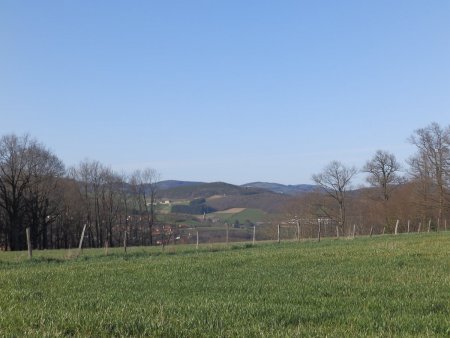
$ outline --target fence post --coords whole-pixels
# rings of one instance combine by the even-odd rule
[[[256,231],[256,227],[254,224],[253,229],[253,242],[252,240],[253,245],[255,245]]]
[[[87,224],[84,224],[84,225],[81,236],[79,244],[79,248],[78,248],[80,252],[82,250],[82,246],[85,232]]]
[[[197,229],[196,234],[196,248],[198,251],[199,245],[199,233]]]
[[[356,228],[356,224],[354,224],[353,227],[353,232],[352,237],[355,238]]]
[[[370,233],[370,237],[372,237],[373,233],[373,226],[371,226]]]
[[[340,226],[336,225],[336,234],[338,239],[340,236],[339,231],[339,227]]]
[[[431,230],[431,220],[430,218],[428,225],[428,232],[432,231]]]
[[[436,231],[439,232],[440,222],[440,218],[438,218],[437,223],[437,227]]]
[[[408,220],[407,227],[407,233],[411,232],[410,231],[410,220]]]
[[[318,242],[320,242],[321,238],[321,222],[319,219],[318,224]]]
[[[395,230],[395,235],[398,235],[398,232],[399,220],[396,221]]]
[[[300,241],[300,226],[298,218],[296,221],[297,225],[297,241]]]
[[[421,222],[419,222],[418,229],[418,233],[422,232],[421,231]]]
[[[280,224],[278,224],[277,227],[277,242],[280,243]]]
[[[127,231],[124,231],[124,240],[123,242],[125,255],[127,252]]]
[[[229,225],[230,224],[226,223],[226,242],[228,245],[229,241]]]
[[[27,242],[28,254],[28,258],[31,259],[32,259],[32,247],[31,240],[30,227],[26,227],[26,236]]]
[[[447,230],[447,220],[446,218],[444,222],[445,230],[446,232]]]

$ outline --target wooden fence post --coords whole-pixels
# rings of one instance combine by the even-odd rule
[[[124,231],[124,240],[123,242],[125,255],[127,252],[127,231]]]
[[[26,236],[27,242],[28,254],[28,258],[31,259],[32,259],[32,247],[31,240],[30,227],[26,227]]]
[[[277,241],[279,244],[281,240],[280,239],[280,224],[278,224],[277,227]]]
[[[431,230],[431,220],[430,218],[428,225],[428,232],[432,231]]]
[[[336,235],[338,239],[340,236],[339,231],[339,227],[340,226],[336,225]]]
[[[108,251],[109,245],[108,240],[105,240],[105,255],[107,256],[108,255]]]
[[[395,235],[398,235],[398,232],[399,220],[396,221],[395,230]]]
[[[356,228],[356,224],[353,225],[353,230],[352,237],[355,238]]]
[[[226,242],[228,245],[229,241],[229,225],[230,224],[226,223]]]
[[[81,236],[79,244],[79,248],[78,248],[80,252],[82,250],[82,246],[84,238],[85,231],[87,226],[87,224],[84,224],[84,225]]]
[[[197,229],[196,234],[196,248],[198,251],[199,245],[199,233]]]
[[[418,229],[418,233],[422,232],[421,231],[421,222],[419,222]]]
[[[318,242],[320,242],[321,238],[321,221],[318,221]]]
[[[298,218],[296,221],[297,225],[297,241],[300,241],[300,226]]]
[[[410,220],[408,220],[407,225],[407,233],[411,232],[410,231]]]
[[[370,237],[372,237],[373,233],[373,226],[371,226],[370,233]]]
[[[444,222],[445,230],[446,232],[447,230],[447,220],[446,218]]]
[[[440,222],[440,218],[438,218],[437,222],[437,226],[436,231],[439,232]]]
[[[255,245],[256,235],[256,227],[254,224],[253,229],[253,242],[252,240],[253,245]]]

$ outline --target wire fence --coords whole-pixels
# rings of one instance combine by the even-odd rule
[[[303,220],[248,226],[236,228],[226,224],[222,226],[175,229],[156,240],[157,244],[167,245],[188,244],[192,244],[196,245],[218,243],[230,243],[249,242],[255,244],[262,241],[272,241],[279,242],[283,241],[318,240],[322,238],[339,237],[353,238],[359,236],[369,236],[387,234],[417,233],[428,232],[447,231],[447,220],[435,220],[429,219],[428,221],[418,220],[396,220],[392,226],[380,225],[381,224],[373,225],[362,223],[357,223],[349,224],[344,228],[337,223],[328,219],[319,219],[317,220]]]

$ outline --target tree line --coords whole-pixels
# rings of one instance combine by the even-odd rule
[[[27,248],[26,232],[28,227],[32,247],[37,249],[70,248],[77,247],[85,230],[84,243],[90,247],[117,246],[128,240],[129,245],[150,245],[167,243],[175,234],[176,228],[157,219],[157,206],[159,174],[155,169],[147,168],[136,170],[130,175],[118,173],[97,161],[85,160],[69,168],[49,149],[28,135],[20,136],[12,134],[0,137],[0,248],[4,250],[22,250]],[[360,170],[337,161],[332,161],[319,173],[311,177],[320,189],[287,202],[286,210],[291,220],[312,219],[328,220],[325,224],[336,225],[336,234],[349,235],[356,225],[368,232],[369,227],[383,233],[393,231],[397,220],[409,221],[417,227],[443,228],[450,211],[450,126],[443,127],[436,123],[415,130],[408,140],[417,149],[403,167],[390,151],[378,150]],[[356,175],[361,172],[367,175],[369,187],[353,188],[352,183]]]
[[[36,140],[27,135],[21,136],[12,134],[1,137],[0,142],[0,247],[4,250],[26,250],[26,228],[29,228],[32,246],[39,249],[62,248],[69,248],[78,246],[83,229],[86,230],[85,242],[89,247],[115,246],[123,242],[125,235],[131,245],[153,245],[155,233],[164,240],[165,228],[156,222],[156,198],[159,178],[159,174],[155,169],[149,168],[134,171],[131,175],[120,174],[97,161],[85,160],[73,167],[66,169],[63,162],[50,150]]]
[[[373,156],[362,168],[358,169],[335,160],[331,162],[319,173],[311,177],[320,189],[305,195],[297,199],[286,208],[290,218],[318,218],[328,219],[336,225],[336,234],[350,234],[353,227],[357,224],[359,228],[365,228],[366,233],[376,227],[380,233],[392,232],[398,220],[412,224],[419,230],[432,227],[437,230],[445,227],[450,209],[450,125],[445,127],[433,122],[426,127],[415,130],[407,141],[416,147],[416,151],[407,161],[406,166],[401,165],[394,154],[384,150],[378,150]],[[358,173],[366,173],[366,180],[369,186],[356,189],[352,187],[353,180]]]

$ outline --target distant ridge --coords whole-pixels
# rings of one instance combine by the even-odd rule
[[[253,195],[263,193],[274,193],[263,189],[255,187],[248,187],[238,186],[222,182],[203,183],[185,182],[184,183],[166,190],[161,189],[161,195],[167,198],[180,199],[205,198],[217,195]]]
[[[222,182],[212,182],[210,183],[194,181],[166,180],[158,183],[158,187],[163,194],[166,197],[174,197],[181,194],[183,198],[188,197],[207,197],[218,194],[236,195],[258,193],[264,192],[263,191],[294,196],[315,190],[317,186],[309,184],[286,185],[277,183],[263,182],[253,182],[241,185],[234,185]]]
[[[204,184],[204,182],[186,181],[174,180],[166,180],[158,182],[158,188],[161,190],[165,190],[182,187],[193,186],[197,185]]]
[[[186,181],[169,180],[160,182],[160,187],[159,195],[161,199],[174,200],[183,200],[206,199],[205,205],[216,210],[224,210],[232,208],[248,208],[259,209],[269,213],[282,212],[284,207],[293,197],[316,189],[316,186],[307,184],[297,185],[286,185],[274,183],[260,182],[254,182],[242,185],[235,185],[222,182],[213,182],[209,183]]]
[[[262,182],[254,182],[241,185],[244,187],[254,188],[258,188],[268,190],[277,193],[291,195],[297,195],[313,191],[317,188],[317,186],[308,184],[289,185],[285,185],[276,183]]]

